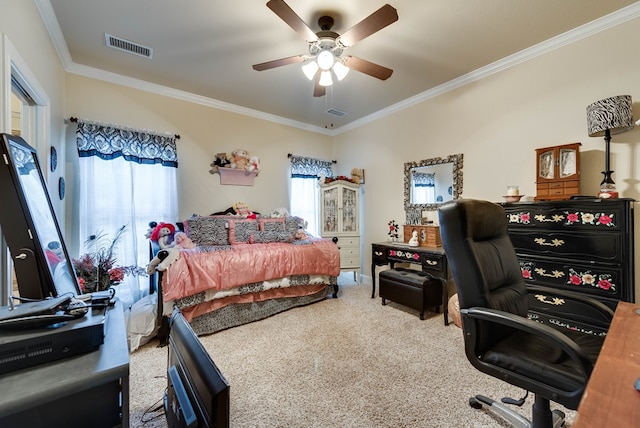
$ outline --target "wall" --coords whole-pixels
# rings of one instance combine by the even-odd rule
[[[457,153],[464,153],[464,197],[500,200],[508,185],[519,185],[522,192],[529,196],[535,193],[534,148],[582,141],[582,194],[596,194],[604,163],[604,139],[587,137],[585,108],[589,103],[612,95],[629,94],[640,101],[640,57],[634,53],[632,42],[640,37],[640,20],[630,21],[463,87],[358,128],[330,137],[70,74],[62,81],[60,67],[34,6],[29,2],[10,0],[1,6],[11,14],[0,14],[0,31],[7,32],[52,99],[51,139],[56,145],[65,117],[74,116],[140,128],[180,134],[182,138],[178,141],[181,219],[194,212],[207,213],[224,208],[239,200],[247,201],[256,212],[287,205],[287,152],[338,160],[336,173],[347,174],[355,167],[366,169],[366,184],[362,187],[363,215],[363,271],[367,270],[371,242],[386,240],[387,222],[392,219],[403,223],[403,162]],[[254,187],[221,186],[217,175],[208,174],[209,164],[218,151],[228,152],[240,146],[262,157],[262,170]],[[622,197],[640,199],[637,176],[639,129],[614,136],[612,147],[612,168]],[[73,126],[67,126],[67,153],[73,154]],[[73,192],[73,158],[70,154],[67,182]],[[640,107],[635,103],[636,119],[640,116]],[[75,220],[67,215],[67,225]],[[66,106],[62,115],[63,95]],[[78,201],[68,199],[70,206]]]
[[[178,219],[155,219],[173,222],[184,219],[195,213],[204,215],[225,209],[239,201],[245,201],[254,212],[268,213],[277,207],[289,207],[288,181],[289,177],[289,153],[326,159],[332,159],[331,137],[171,98],[71,74],[67,74],[66,115],[135,128],[178,134],[178,182],[180,211]],[[249,153],[261,157],[261,169],[252,186],[221,185],[219,175],[209,173],[215,154],[221,152],[229,153],[236,148],[245,148]],[[67,127],[67,154],[71,161],[69,177],[69,208],[77,203],[73,171],[78,162],[75,150],[75,124]],[[67,224],[75,223],[73,209],[68,209]],[[158,199],[162,198],[162,189],[158,189]]]
[[[58,168],[53,174],[47,169],[49,148],[52,145],[56,147],[59,154],[58,164],[64,165],[65,160],[63,152],[63,138],[64,134],[63,123],[65,89],[64,80],[65,72],[61,64],[37,9],[33,1],[15,0],[3,0],[0,4],[0,34],[6,35],[24,63],[37,81],[36,83],[46,94],[50,103],[48,111],[49,116],[45,121],[48,126],[43,143],[37,146],[40,161],[44,166],[44,173],[48,183],[53,204],[60,222],[60,226],[64,229],[64,203],[57,196],[58,180],[64,173],[64,168]],[[10,129],[6,129],[2,132],[10,132]],[[34,142],[29,141],[32,145],[36,146]],[[0,113],[5,116],[5,111]]]
[[[338,135],[334,139],[335,154],[344,172],[355,166],[366,169],[366,183],[363,187],[363,260],[366,267],[371,256],[371,243],[387,239],[387,222],[392,219],[403,223],[403,162],[459,153],[464,155],[463,178],[463,197],[501,201],[508,185],[519,185],[521,192],[530,197],[535,194],[535,148],[581,141],[581,193],[589,195],[597,194],[604,167],[604,141],[602,137],[592,138],[587,135],[586,105],[609,96],[628,94],[634,98],[635,121],[640,117],[640,56],[635,52],[632,41],[640,40],[640,20],[636,19],[551,52],[364,126]],[[622,197],[640,199],[638,178],[640,126],[629,132],[613,136],[611,168]],[[640,228],[636,227],[636,249],[640,238]],[[636,266],[640,254],[636,251]]]

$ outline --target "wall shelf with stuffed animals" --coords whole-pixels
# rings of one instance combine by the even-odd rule
[[[235,149],[229,157],[226,153],[218,153],[215,160],[210,164],[211,168],[210,173],[213,174],[219,173],[220,177],[220,185],[234,185],[253,186],[254,182],[254,178],[258,175],[260,166],[260,159],[256,156],[250,156],[246,150],[242,149]]]

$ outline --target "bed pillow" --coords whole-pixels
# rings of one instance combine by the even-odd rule
[[[294,240],[293,234],[283,231],[259,231],[253,233],[252,243],[275,243],[277,242],[292,243]]]
[[[184,222],[187,235],[197,246],[206,246],[229,245],[229,216],[204,216],[200,217],[194,217]]]
[[[253,239],[253,234],[259,231],[258,228],[258,224],[257,220],[253,219],[244,219],[242,220],[229,220],[229,242],[231,245],[248,243],[252,243]]]
[[[285,232],[285,218],[259,218],[258,221],[260,231],[271,232]]]
[[[306,222],[301,217],[295,216],[288,216],[286,217],[285,218],[285,229],[286,231],[294,234],[301,228],[305,229],[305,224]]]

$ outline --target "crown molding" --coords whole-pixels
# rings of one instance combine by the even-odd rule
[[[445,83],[342,126],[331,129],[316,126],[260,111],[243,107],[211,98],[201,96],[172,88],[77,64],[73,62],[52,7],[50,0],[34,0],[65,70],[68,72],[165,96],[284,125],[316,133],[333,136],[352,130],[466,85],[583,39],[600,32],[640,17],[640,1],[612,13],[485,66]]]

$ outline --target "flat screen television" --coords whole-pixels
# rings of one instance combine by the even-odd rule
[[[167,422],[169,428],[215,427],[220,428],[229,427],[230,397],[230,386],[180,311],[176,309],[171,315],[168,346],[167,390],[164,397],[164,406]]]
[[[80,293],[76,277],[55,214],[35,149],[20,137],[7,134],[0,134],[0,143],[2,155],[0,170],[0,193],[3,207],[0,211],[0,221],[1,229],[10,251],[14,266],[20,297],[38,300],[67,293],[75,295]]]

